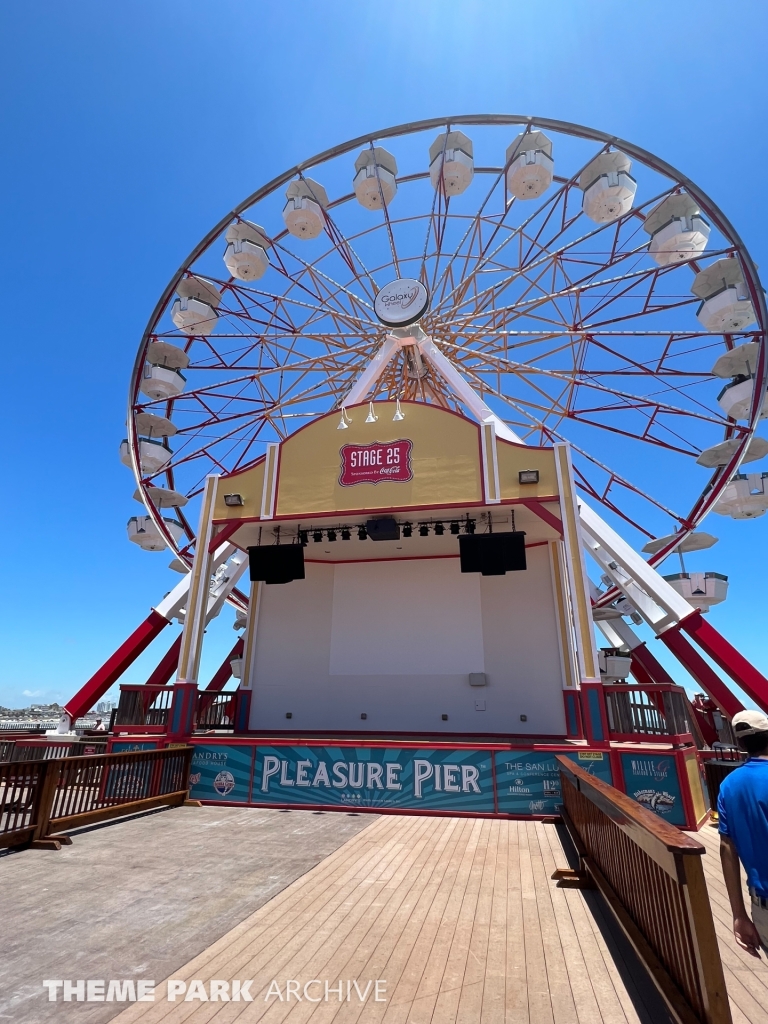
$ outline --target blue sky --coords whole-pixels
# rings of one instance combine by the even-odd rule
[[[124,522],[138,511],[129,473],[118,461],[131,365],[145,322],[162,288],[196,242],[227,210],[273,175],[321,149],[375,128],[436,115],[482,112],[533,114],[580,122],[634,141],[679,167],[713,197],[734,223],[758,264],[766,265],[765,7],[758,2],[644,2],[622,9],[602,0],[520,4],[507,0],[390,0],[389,4],[255,0],[39,3],[34,0],[0,9],[1,220],[5,390],[2,408],[4,579],[0,611],[0,705],[67,699],[177,581],[164,555],[148,555],[127,543]],[[728,572],[732,581],[729,601],[711,613],[712,621],[766,673],[768,666],[763,640],[768,516],[745,524],[711,516],[706,527],[722,539],[712,552],[692,558],[690,567]],[[211,673],[235,639],[228,616],[211,627],[203,674]],[[142,682],[162,651],[152,648],[125,678]]]

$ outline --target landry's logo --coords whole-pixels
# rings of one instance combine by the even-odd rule
[[[341,486],[351,486],[362,483],[376,484],[383,481],[406,482],[413,478],[411,463],[412,441],[404,439],[385,443],[376,442],[366,445],[344,445],[340,451],[340,469],[339,482]]]

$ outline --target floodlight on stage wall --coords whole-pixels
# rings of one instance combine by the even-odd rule
[[[235,493],[224,495],[224,504],[228,507],[233,507],[244,506],[242,495]]]
[[[524,471],[519,471],[519,484],[535,484],[539,482],[539,470],[526,470]]]

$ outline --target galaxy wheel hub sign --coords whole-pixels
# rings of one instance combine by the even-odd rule
[[[377,317],[382,324],[391,328],[406,327],[416,323],[425,313],[429,304],[429,294],[425,285],[416,279],[402,278],[389,283],[378,292],[374,301],[374,310]]]

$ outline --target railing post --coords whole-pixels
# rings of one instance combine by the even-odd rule
[[[709,897],[701,858],[677,856],[678,867],[683,889],[690,932],[693,938],[699,977],[708,981],[703,985],[701,995],[708,1021],[729,1021],[731,1014]]]
[[[167,736],[168,742],[180,743],[188,740],[194,731],[197,714],[198,688],[195,682],[175,682],[173,689],[173,696],[168,719],[168,731]]]
[[[36,795],[35,821],[35,829],[32,836],[31,846],[42,845],[47,836],[55,798],[60,780],[62,761],[56,760],[48,760],[42,762],[40,766],[40,773],[42,780],[38,775],[38,791]]]
[[[605,703],[604,684],[600,682],[582,682],[581,688],[582,708],[582,713],[587,739],[591,746],[609,747],[609,728]]]

